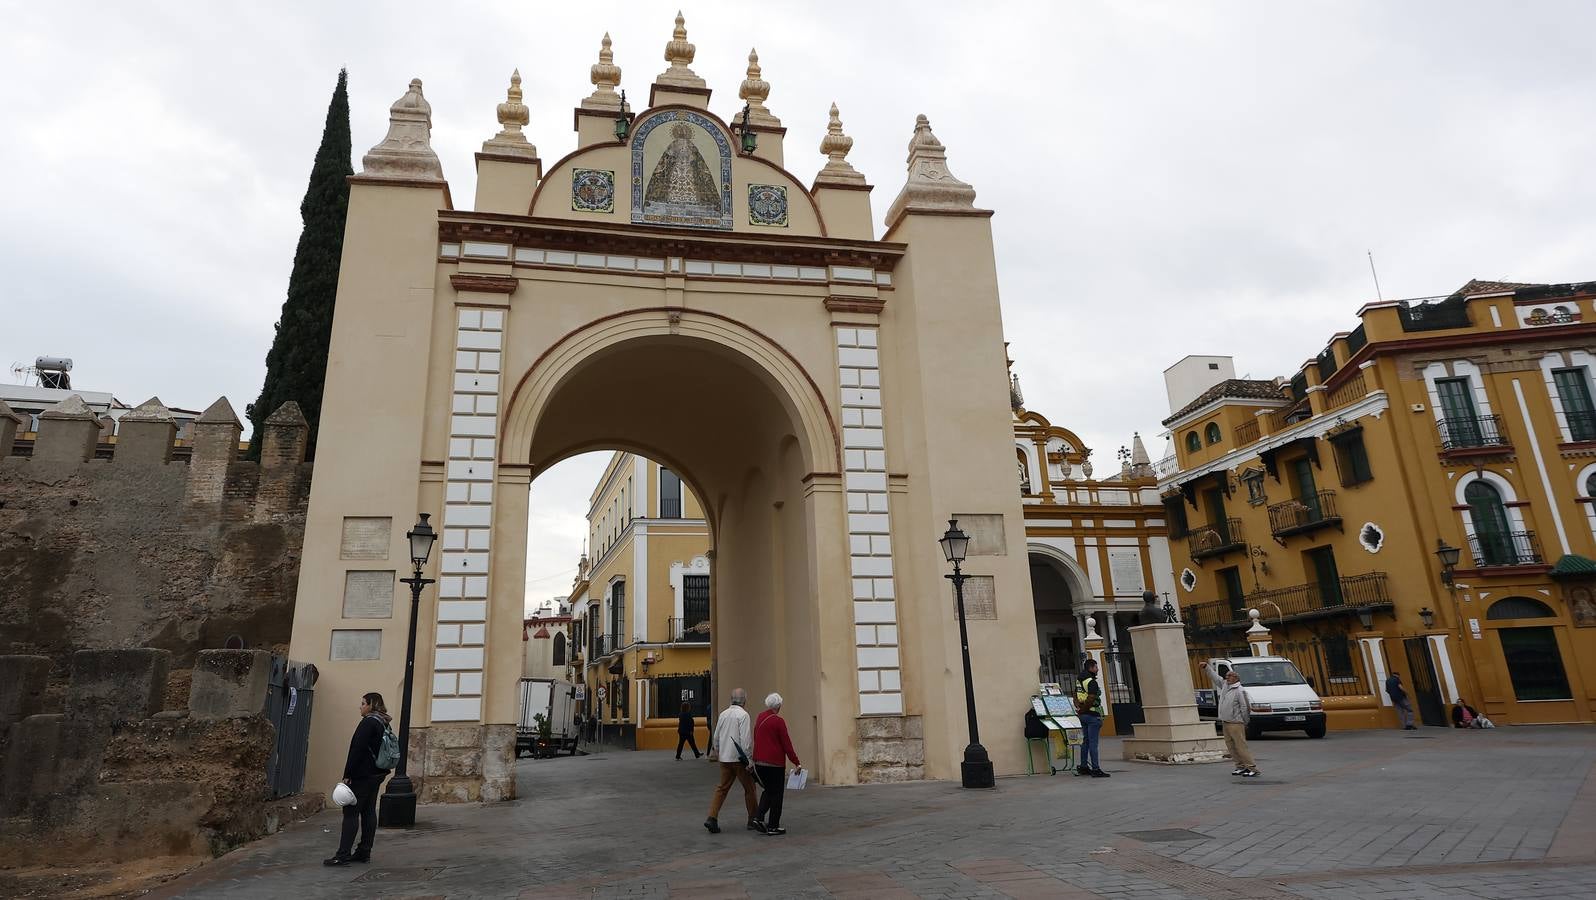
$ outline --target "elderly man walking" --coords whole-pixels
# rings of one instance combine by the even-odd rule
[[[1229,754],[1236,766],[1231,774],[1246,777],[1257,777],[1259,773],[1247,742],[1246,727],[1250,714],[1249,704],[1238,674],[1233,668],[1227,668],[1222,678],[1205,660],[1201,665],[1218,694],[1218,715]]]
[[[719,764],[720,776],[704,826],[710,833],[720,833],[717,817],[734,781],[740,782],[743,787],[749,830],[760,830],[756,823],[757,798],[751,771],[751,755],[753,748],[752,725],[746,710],[747,694],[743,688],[735,688],[731,693],[731,705],[719,716],[711,737],[708,750]]]

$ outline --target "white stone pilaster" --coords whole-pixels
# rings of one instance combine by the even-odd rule
[[[886,467],[877,328],[834,327],[841,398],[851,579],[854,608],[857,685],[860,714],[900,715],[904,712]]]
[[[1382,706],[1392,706],[1390,698],[1383,688],[1387,676],[1382,649],[1383,637],[1376,636],[1359,638],[1358,641],[1364,656],[1365,670],[1372,676],[1373,682],[1372,689],[1379,698]]]
[[[1440,678],[1444,702],[1450,705],[1455,703],[1459,693],[1446,642],[1448,634],[1432,634],[1426,636],[1430,644],[1431,654],[1436,664]],[[1482,702],[1480,698],[1476,698],[1476,703]]]
[[[496,447],[505,311],[460,306],[456,312],[456,343],[446,480],[438,611],[432,679],[431,722],[476,721],[481,719],[488,610],[488,586]]]

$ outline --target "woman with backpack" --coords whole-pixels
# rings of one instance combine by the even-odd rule
[[[377,801],[380,787],[390,770],[377,766],[385,735],[391,734],[388,714],[381,694],[372,692],[363,695],[360,704],[360,721],[353,734],[342,780],[355,794],[355,802],[343,807],[343,819],[340,843],[335,854],[323,862],[328,866],[344,866],[352,862],[369,863],[377,824]],[[353,846],[358,829],[360,839],[358,847]]]

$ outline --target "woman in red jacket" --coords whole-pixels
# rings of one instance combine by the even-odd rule
[[[754,742],[753,757],[756,777],[762,788],[759,804],[752,825],[762,833],[774,836],[787,833],[780,825],[786,776],[785,763],[789,758],[798,772],[802,769],[793,747],[785,721],[780,715],[782,697],[777,693],[770,693],[765,700],[766,710],[758,716],[753,732]]]

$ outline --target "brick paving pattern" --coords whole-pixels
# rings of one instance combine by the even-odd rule
[[[475,807],[423,807],[415,832],[380,832],[371,867],[325,868],[319,862],[335,848],[337,813],[326,813],[204,867],[151,895],[176,898],[670,898],[1117,898],[1121,900],[1245,900],[1252,898],[1590,898],[1596,887],[1596,729],[1551,726],[1468,733],[1439,730],[1338,733],[1319,741],[1287,736],[1256,742],[1263,780],[1231,779],[1226,765],[1169,767],[1113,762],[1109,781],[1046,775],[1000,779],[996,791],[970,792],[944,782],[811,789],[789,795],[782,838],[748,832],[732,809],[712,837],[700,825],[716,775],[711,766],[661,753],[616,753],[520,763],[518,801]],[[1117,742],[1105,741],[1104,757],[1118,756]]]

